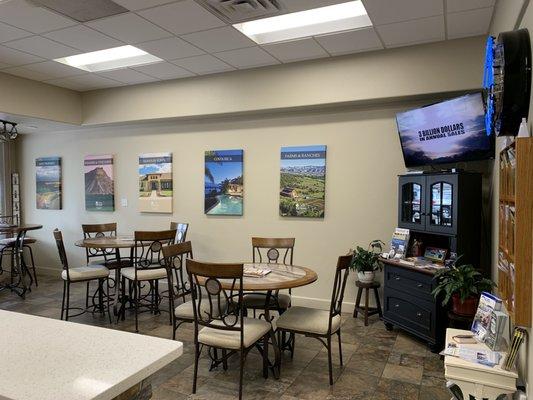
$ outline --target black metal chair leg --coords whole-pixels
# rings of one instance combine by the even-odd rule
[[[135,332],[139,333],[138,332],[138,287],[137,282],[134,281],[133,284],[133,292],[134,302],[133,300],[135,311]]]
[[[265,335],[263,339],[263,376],[266,380],[268,377],[268,335]]]
[[[291,347],[291,360],[293,359],[295,350],[295,337],[296,339],[295,333],[291,333],[292,342]]]
[[[109,280],[109,276],[106,280],[107,301],[107,310],[109,319],[109,323],[112,324],[112,320],[110,300],[110,293]]]
[[[226,349],[222,349],[223,365],[224,372],[225,371],[229,370],[228,369],[227,357],[227,353]]]
[[[331,346],[331,336],[328,336],[327,341],[328,359],[329,379],[329,384],[332,385],[333,385],[332,363]]]
[[[32,266],[33,276],[35,282],[35,286],[38,287],[38,283],[37,279],[36,268],[34,260],[33,252],[31,246],[26,246],[28,249],[30,254],[30,258]]]
[[[86,302],[85,307],[88,308],[89,306],[89,299],[90,285],[90,281],[87,281],[86,284]]]
[[[343,366],[342,346],[341,341],[341,331],[339,327],[339,330],[337,332],[338,337],[339,353],[340,361],[340,365]]]
[[[105,311],[103,299],[103,293],[104,279],[99,279],[98,282],[98,295],[99,307],[102,315],[105,315]]]
[[[66,313],[65,320],[68,321],[69,308],[70,292],[70,282],[67,281],[66,301]]]
[[[67,284],[65,280],[62,281],[64,282],[63,289],[62,303],[61,310],[61,318],[59,319],[63,320],[64,314],[66,289],[66,284]]]
[[[192,393],[194,394],[196,393],[197,381],[198,367],[200,351],[199,347],[199,343],[195,343],[195,362],[194,367],[193,384]]]
[[[240,354],[240,366],[239,385],[239,400],[242,400],[243,376],[244,372],[244,364],[245,360],[244,353],[244,349],[241,349]]]

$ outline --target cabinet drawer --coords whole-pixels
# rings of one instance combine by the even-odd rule
[[[402,292],[387,288],[385,294],[384,309],[384,313],[387,320],[391,320],[426,337],[431,338],[435,338],[435,329],[436,317],[435,304],[423,301],[416,297],[413,297]]]
[[[428,302],[435,302],[434,297],[431,293],[433,289],[433,277],[423,273],[409,270],[399,267],[391,266],[387,265],[385,268],[385,287],[389,287],[394,289],[414,295]]]

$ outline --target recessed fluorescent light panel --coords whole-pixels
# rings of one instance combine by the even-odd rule
[[[87,53],[56,59],[54,61],[58,62],[90,72],[96,72],[123,68],[159,62],[163,60],[131,45],[126,45],[118,47]]]
[[[277,42],[354,29],[371,26],[372,24],[364,7],[361,1],[357,0],[329,6],[313,9],[236,24],[232,25],[247,36],[259,44],[263,44]]]

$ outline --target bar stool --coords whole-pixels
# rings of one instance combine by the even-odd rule
[[[15,237],[0,239],[0,271],[2,271],[2,262],[4,256],[10,256],[12,266],[14,262],[15,252],[15,246],[17,238]],[[36,243],[36,239],[27,237],[25,237],[23,241],[23,249],[27,249],[29,253],[30,257],[31,264],[31,268],[32,276],[30,273],[30,277],[32,281],[30,284],[34,282],[36,287],[38,287],[38,283],[34,258],[32,248],[30,245]]]
[[[368,327],[368,317],[378,313],[381,319],[383,317],[382,312],[378,289],[380,287],[380,283],[375,281],[366,283],[367,282],[356,281],[356,285],[358,289],[355,307],[353,313],[353,317],[357,318],[359,311],[364,315],[364,325]],[[369,307],[369,293],[370,289],[373,289],[374,294],[377,307]],[[361,298],[364,289],[365,293],[365,305],[360,307]]]

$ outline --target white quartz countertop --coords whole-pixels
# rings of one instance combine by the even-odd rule
[[[74,400],[97,399],[110,400],[122,393],[179,357],[183,350],[183,343],[175,341],[126,332],[0,310],[0,400]]]

